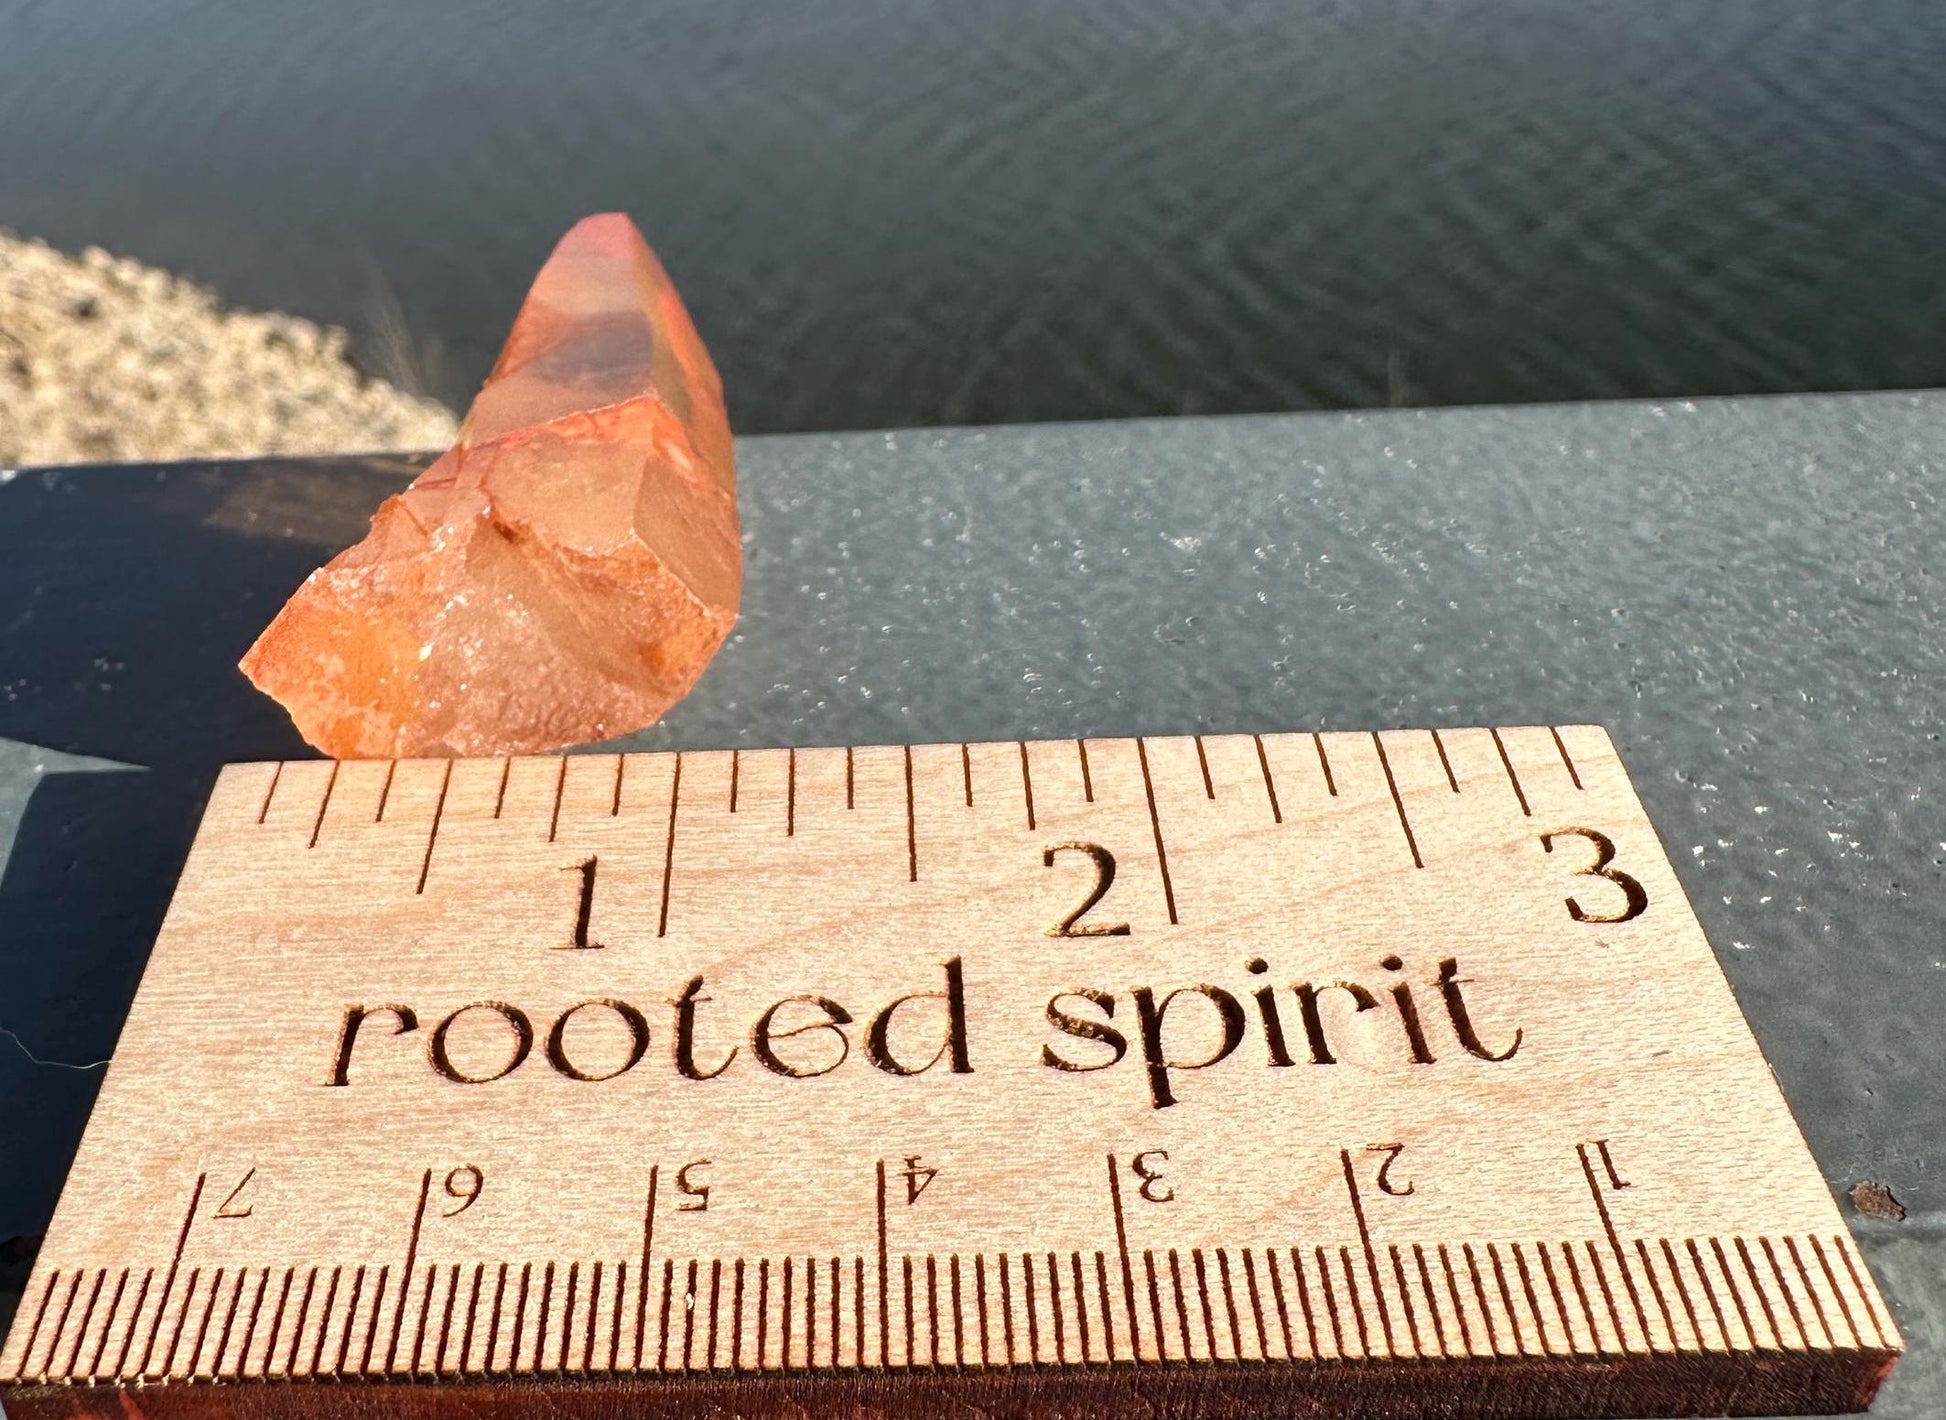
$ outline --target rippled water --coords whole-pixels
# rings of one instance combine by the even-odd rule
[[[533,268],[562,229],[588,210],[627,208],[665,256],[721,365],[744,431],[1379,404],[1946,384],[1946,6],[1930,0],[1328,0],[1096,0],[798,5],[775,0],[494,4],[442,0],[0,1],[0,223],[74,247],[92,241],[203,277],[235,303],[282,307],[354,328],[366,362],[462,403],[489,363]]]

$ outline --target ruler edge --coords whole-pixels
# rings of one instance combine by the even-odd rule
[[[761,1420],[799,1420],[807,1414],[854,1414],[869,1402],[879,1415],[939,1414],[942,1404],[969,1406],[1002,1420],[1048,1420],[1051,1415],[1110,1420],[1140,1412],[1151,1417],[1221,1414],[1224,1403],[1275,1416],[1278,1400],[1330,1407],[1300,1413],[1359,1415],[1384,1402],[1389,1416],[1447,1420],[1467,1403],[1436,1391],[1407,1407],[1399,1402],[1402,1381],[1470,1379],[1478,1389],[1523,1382],[1517,1403],[1486,1413],[1537,1420],[1580,1417],[1841,1414],[1866,1412],[1900,1357],[1894,1347],[1859,1347],[1755,1352],[1713,1351],[1572,1356],[1382,1357],[1240,1362],[1170,1361],[991,1367],[856,1367],[837,1370],[586,1374],[568,1371],[442,1376],[413,1373],[261,1379],[225,1378],[0,1383],[0,1399],[12,1420],[95,1415],[122,1420],[137,1416],[369,1417],[374,1395],[406,1393],[425,1397],[415,1414],[444,1404],[474,1417],[545,1398],[550,1415],[613,1420],[617,1400],[657,1420],[719,1420],[726,1415]],[[1668,1402],[1669,1387],[1713,1386],[1704,1400]],[[889,1401],[903,1395],[918,1401],[903,1411]],[[1754,1355],[1768,1364],[1757,1371],[1742,1363]],[[1046,1402],[1050,1389],[1066,1393],[1053,1407]],[[1130,1394],[1131,1381],[1152,1387]],[[834,1395],[841,1406],[821,1410]]]
[[[1175,1359],[974,1364],[904,1363],[887,1367],[872,1365],[757,1368],[743,1371],[635,1370],[610,1373],[547,1370],[456,1373],[450,1380],[434,1375],[432,1382],[450,1388],[558,1387],[564,1383],[608,1389],[632,1387],[691,1389],[713,1383],[842,1384],[865,1378],[900,1378],[947,1372],[990,1385],[1021,1370],[1039,1376],[1082,1377],[1097,1373],[1156,1375],[1218,1367],[1230,1371],[1255,1368],[1271,1373],[1315,1374],[1376,1368],[1379,1374],[1396,1374],[1401,1366],[1450,1369],[1510,1363],[1509,1374],[1520,1374],[1538,1359],[1600,1372],[1618,1362],[1644,1361],[1656,1366],[1671,1360],[1702,1365],[1751,1357],[1860,1358],[1872,1360],[1876,1372],[1861,1392],[1867,1405],[1905,1350],[1905,1343],[1883,1288],[1872,1274],[1856,1234],[1838,1202],[1835,1188],[1812,1150],[1788,1098],[1723,965],[1724,958],[1710,940],[1662,832],[1649,812],[1608,726],[1592,721],[1557,723],[1533,722],[1511,725],[1398,726],[1383,730],[1286,730],[1189,732],[1151,735],[1110,735],[1055,738],[920,741],[865,745],[849,742],[815,745],[639,750],[592,749],[495,756],[427,756],[351,761],[318,757],[224,762],[214,778],[180,872],[123,1022],[75,1153],[78,1159],[113,1072],[114,1058],[149,976],[155,946],[168,932],[182,890],[218,806],[218,790],[251,772],[297,764],[387,763],[558,762],[571,758],[680,760],[684,755],[873,749],[905,750],[1113,743],[1136,744],[1160,740],[1261,739],[1267,736],[1314,737],[1336,734],[1352,736],[1435,735],[1441,730],[1490,730],[1496,734],[1528,730],[1595,735],[1620,774],[1620,784],[1632,800],[1678,886],[1684,910],[1689,914],[1744,1028],[1784,1106],[1784,1114],[1802,1151],[1826,1186],[1832,1215],[1864,1267],[1863,1292],[1881,1303],[1884,1315],[1874,1320],[1882,1343],[1839,1344],[1793,1348],[1766,1347],[1682,1350],[1610,1357],[1604,1354],[1451,1356],[1322,1357],[1209,1360]],[[0,1378],[0,1401],[26,1398],[36,1392],[125,1391],[157,1387],[275,1387],[314,1388],[323,1383],[354,1386],[422,1382],[426,1379],[414,1372],[268,1377],[191,1377],[51,1379]],[[21,1289],[19,1306],[0,1342],[1,1351],[24,1322],[33,1285],[45,1272],[39,1251]],[[55,1233],[67,1181],[65,1174],[40,1252]]]

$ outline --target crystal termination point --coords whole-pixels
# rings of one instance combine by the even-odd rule
[[[652,724],[693,685],[736,621],[742,574],[732,443],[718,376],[668,277],[628,216],[607,214],[587,217],[566,234],[536,277],[498,361],[464,421],[457,444],[375,513],[369,535],[309,576],[243,659],[241,670],[286,708],[306,741],[336,759],[522,754],[612,737]]]

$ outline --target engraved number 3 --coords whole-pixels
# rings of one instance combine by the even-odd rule
[[[1577,922],[1596,924],[1615,924],[1629,921],[1641,915],[1648,906],[1647,893],[1639,881],[1627,873],[1611,866],[1617,851],[1614,842],[1606,834],[1584,827],[1565,827],[1541,834],[1540,840],[1544,850],[1552,853],[1555,839],[1570,835],[1585,838],[1595,848],[1595,858],[1591,865],[1576,870],[1576,875],[1602,878],[1620,888],[1626,899],[1621,912],[1605,915],[1588,912],[1572,895],[1564,901],[1570,916]]]

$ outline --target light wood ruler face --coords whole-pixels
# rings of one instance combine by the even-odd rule
[[[10,1414],[269,1412],[532,1404],[537,1386],[587,1413],[924,1409],[965,1402],[999,1414],[1241,1413],[1270,1408],[1429,1415],[1829,1410],[1865,1404],[1900,1341],[1604,732],[1575,727],[476,760],[232,765],[220,778],[0,1364]],[[319,1385],[412,1377],[434,1386]]]

